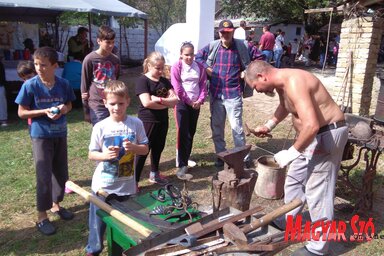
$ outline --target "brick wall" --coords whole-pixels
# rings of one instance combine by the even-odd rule
[[[381,37],[384,27],[384,19],[374,19],[371,17],[362,17],[346,20],[342,24],[339,51],[336,72],[336,82],[333,90],[333,94],[336,101],[341,104],[344,97],[344,106],[347,102],[348,94],[351,100],[348,107],[352,107],[352,113],[362,116],[369,116],[373,114],[375,110],[380,83],[376,77],[376,68],[378,53],[381,41]],[[348,61],[351,55],[352,62]],[[344,92],[344,87],[346,88],[345,93]]]

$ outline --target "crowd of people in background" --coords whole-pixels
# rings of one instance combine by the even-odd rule
[[[246,40],[251,44],[258,48],[264,56],[266,61],[273,64],[276,68],[287,67],[294,67],[296,62],[302,63],[306,66],[314,66],[323,67],[324,63],[327,66],[336,66],[338,53],[339,41],[338,35],[332,35],[332,36],[328,43],[328,51],[326,51],[327,43],[324,35],[310,35],[306,34],[301,38],[295,38],[289,41],[286,38],[286,32],[278,28],[273,34],[270,30],[272,28],[268,25],[263,26],[262,30],[262,34],[258,42],[255,39],[255,30],[252,28],[246,27],[246,21],[240,21],[240,27],[235,30],[235,38],[244,31]]]

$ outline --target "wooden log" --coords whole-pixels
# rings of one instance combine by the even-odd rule
[[[245,211],[249,209],[251,199],[255,185],[256,181],[256,175],[253,173],[243,172],[244,178],[232,182],[224,182],[218,179],[213,178],[212,182],[213,192],[213,210],[216,211],[228,207],[232,207],[237,209],[241,211]]]
[[[98,198],[71,181],[67,181],[66,183],[66,187],[67,187],[81,196],[87,201],[93,203],[106,212],[130,228],[134,230],[145,237],[146,237],[150,236],[153,231],[147,228],[138,222],[117,210],[112,207]]]

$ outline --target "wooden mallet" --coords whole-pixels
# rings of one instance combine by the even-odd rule
[[[277,218],[302,205],[302,201],[297,198],[290,202],[280,207],[267,214],[245,226],[240,229],[239,227],[232,223],[226,223],[223,227],[224,237],[228,238],[232,242],[236,245],[246,245],[248,241],[246,234],[250,232],[268,224]]]
[[[135,220],[131,218],[119,211],[115,209],[94,195],[87,191],[82,188],[73,182],[71,181],[67,181],[65,186],[78,194],[86,200],[86,201],[91,202],[115,218],[119,221],[140,234],[145,237],[149,237],[153,231],[147,228]]]

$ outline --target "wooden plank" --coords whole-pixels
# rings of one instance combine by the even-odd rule
[[[303,12],[305,13],[321,13],[326,12],[330,12],[335,8],[319,8],[315,9],[308,9]]]
[[[377,4],[380,4],[384,2],[384,0],[360,0],[359,3],[364,6],[366,7]]]
[[[316,13],[331,12],[331,11],[338,12],[343,12],[344,10],[344,6],[339,6],[336,8],[331,7],[327,8],[323,8],[311,9],[304,10],[304,13],[308,13],[308,14],[312,13]]]

